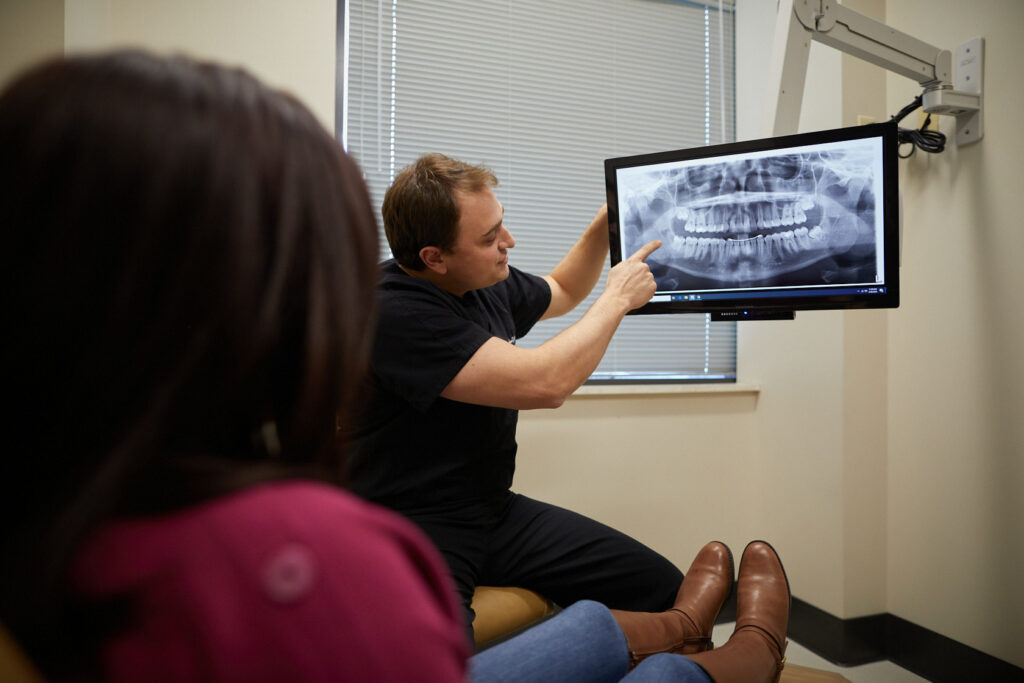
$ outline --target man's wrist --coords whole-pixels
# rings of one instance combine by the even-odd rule
[[[620,319],[633,307],[629,298],[621,293],[606,289],[598,298],[595,302],[594,307],[616,316]]]

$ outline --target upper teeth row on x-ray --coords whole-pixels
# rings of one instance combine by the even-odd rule
[[[661,239],[664,245],[649,258],[691,274],[730,283],[760,281],[814,264],[821,259],[845,253],[855,245],[874,242],[874,203],[871,149],[853,148],[823,152],[809,152],[677,167],[626,176],[625,188],[620,178],[620,211],[628,255],[650,240]],[[659,282],[659,289],[673,289]]]

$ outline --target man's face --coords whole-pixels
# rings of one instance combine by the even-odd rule
[[[456,200],[460,209],[457,239],[452,250],[443,254],[448,267],[446,278],[449,285],[448,290],[460,296],[468,291],[488,287],[507,278],[509,274],[507,250],[515,246],[513,237],[503,224],[504,209],[490,187],[476,192],[456,192]]]

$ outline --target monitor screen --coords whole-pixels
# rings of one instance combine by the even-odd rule
[[[713,313],[717,319],[753,319],[809,309],[899,307],[899,226],[896,123],[883,123],[605,160],[612,266],[652,240],[662,240],[662,246],[647,258],[658,288],[650,302],[633,313]]]

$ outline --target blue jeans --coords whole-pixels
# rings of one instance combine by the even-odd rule
[[[548,620],[509,640],[492,647],[474,656],[470,661],[470,677],[473,683],[574,683],[599,683],[621,681],[632,683],[682,682],[687,683],[711,683],[711,679],[697,664],[684,656],[661,654],[647,658],[631,672],[628,668],[629,655],[625,637],[607,608],[602,604],[591,601],[579,601]]]

